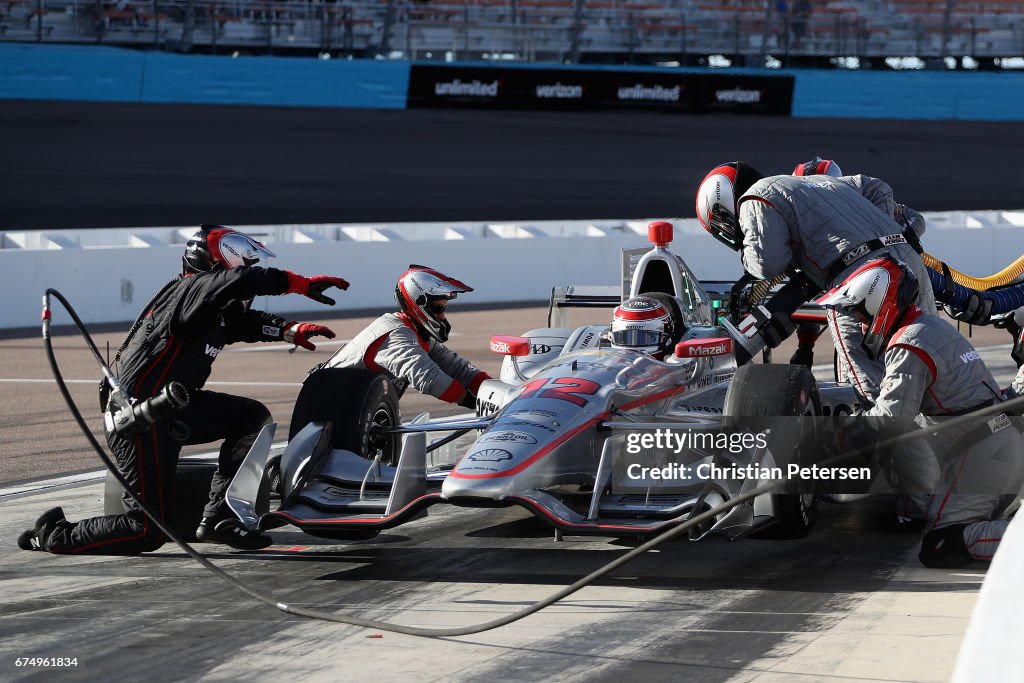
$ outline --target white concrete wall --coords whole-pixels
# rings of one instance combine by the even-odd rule
[[[390,308],[395,279],[411,262],[429,265],[462,279],[475,288],[466,302],[546,301],[553,286],[617,284],[620,248],[646,245],[646,220],[624,221],[606,220],[493,224],[484,223],[367,225],[237,226],[263,240],[278,256],[271,265],[305,274],[337,274],[351,281],[351,289],[338,295],[338,309]],[[42,292],[49,287],[64,293],[86,323],[132,321],[150,296],[179,270],[184,243],[194,227],[0,233],[0,271],[5,285],[0,296],[0,329],[37,326]],[[927,251],[969,275],[984,276],[997,272],[1024,252],[1024,212],[950,212],[928,215]],[[676,238],[672,247],[701,279],[732,280],[740,274],[739,258],[707,235],[694,219],[675,220]],[[318,305],[298,295],[261,298],[258,307],[278,313],[316,312]],[[54,324],[70,322],[59,310],[55,312]]]

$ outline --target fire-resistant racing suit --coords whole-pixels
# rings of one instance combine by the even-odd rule
[[[257,400],[203,390],[213,362],[227,343],[282,340],[287,319],[248,308],[254,296],[286,294],[290,285],[286,271],[271,268],[243,267],[180,277],[168,283],[152,300],[120,355],[118,376],[122,389],[130,396],[141,400],[156,395],[169,381],[181,382],[189,391],[190,403],[170,420],[154,424],[146,431],[129,439],[108,431],[107,441],[118,462],[119,469],[143,501],[155,507],[166,520],[172,500],[178,456],[183,445],[198,444],[224,439],[203,517],[224,517],[224,495],[227,487],[260,430],[271,418],[269,411]],[[46,540],[46,550],[57,553],[131,554],[155,550],[164,543],[164,535],[126,493],[123,497],[126,513],[59,523]]]
[[[942,464],[942,476],[928,507],[920,559],[927,566],[955,566],[974,560],[990,560],[1009,522],[998,518],[1024,487],[1024,436],[1005,414],[983,416],[962,426],[939,431],[931,442]],[[935,417],[961,415],[1001,401],[998,385],[971,344],[950,323],[912,308],[903,326],[889,340],[884,357],[885,373],[877,402],[863,415],[912,419],[921,412],[932,425],[941,424]]]
[[[860,175],[837,177],[818,175],[804,177],[781,175],[766,177],[753,184],[739,200],[739,223],[743,233],[742,260],[745,270],[758,279],[770,279],[782,274],[792,265],[799,268],[824,291],[833,288],[867,259],[890,255],[911,267],[921,286],[917,304],[926,312],[936,314],[936,304],[925,265],[892,217],[896,210],[890,186],[880,179]],[[862,346],[863,336],[857,319],[844,311],[828,310],[827,318],[841,367],[861,399],[869,403],[876,399],[884,370],[883,362],[870,360]],[[899,502],[899,515],[909,518],[920,518],[939,475],[939,467],[928,445],[919,441],[902,444],[893,451],[893,464],[901,479],[901,492],[908,495]]]
[[[333,368],[360,368],[384,373],[396,388],[399,397],[410,385],[421,393],[433,396],[447,402],[458,402],[465,393],[475,396],[482,382],[489,376],[433,338],[425,338],[417,330],[413,322],[403,313],[389,313],[383,315],[364,329],[320,367]]]

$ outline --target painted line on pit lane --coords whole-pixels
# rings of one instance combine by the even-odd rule
[[[8,498],[41,492],[59,488],[95,482],[103,479],[107,473],[106,469],[63,476],[43,480],[30,482],[6,488],[0,488],[0,501]],[[181,460],[192,461],[205,460],[215,461],[220,451],[211,451],[182,457]],[[286,442],[271,443],[271,452],[275,449],[282,449],[286,446]]]
[[[207,381],[204,386],[247,386],[292,387],[301,386],[302,382],[260,382],[256,381],[252,382],[238,381]],[[17,383],[40,384],[55,384],[57,380],[51,379],[37,379],[0,378],[0,383],[17,384]],[[67,379],[63,381],[67,384],[83,384],[98,385],[98,379]]]

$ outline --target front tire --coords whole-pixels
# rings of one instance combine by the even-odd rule
[[[813,421],[801,420],[780,434],[778,417],[816,416],[821,414],[820,399],[816,381],[809,369],[802,366],[775,364],[749,364],[738,369],[726,395],[724,411],[725,416],[753,431],[761,431],[767,427],[775,427],[768,445],[773,454],[788,456],[791,452],[802,466],[800,444],[807,443],[806,432],[813,427]],[[771,494],[777,522],[762,535],[766,537],[791,539],[805,537],[815,523],[817,516],[817,500],[811,483],[798,479],[782,493]]]
[[[396,465],[400,449],[399,435],[373,433],[372,427],[390,427],[400,425],[399,396],[384,374],[362,369],[348,368],[323,368],[310,375],[305,381],[295,404],[289,431],[289,441],[310,422],[333,422],[331,448],[348,450],[372,460],[379,452],[383,464]]]

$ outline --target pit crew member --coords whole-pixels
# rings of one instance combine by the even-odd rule
[[[345,346],[324,363],[314,368],[311,374],[322,368],[363,368],[384,373],[401,396],[408,386],[444,401],[475,409],[476,395],[482,382],[491,377],[445,346],[451,330],[447,315],[448,303],[460,294],[474,291],[471,287],[432,268],[420,265],[411,265],[398,279],[395,289],[395,299],[399,308],[397,312],[384,314],[360,332]]]
[[[903,420],[904,426],[919,413],[932,417],[962,415],[1001,402],[1000,388],[971,344],[950,323],[915,306],[919,285],[911,269],[887,256],[864,263],[818,301],[825,307],[844,310],[862,325],[865,352],[871,359],[883,358],[885,371],[877,401],[861,416]],[[1024,487],[1024,437],[1006,413],[976,418],[965,425],[938,431],[932,443],[943,463],[941,479],[929,502],[919,559],[928,567],[958,567],[977,560],[986,561],[992,557],[1009,522],[1001,516]],[[850,437],[855,445],[880,441],[878,422],[858,417]]]
[[[266,406],[253,399],[204,390],[213,363],[225,345],[241,341],[285,341],[313,350],[312,336],[335,337],[331,330],[320,325],[296,322],[249,307],[254,296],[299,293],[325,305],[336,303],[323,292],[332,286],[347,290],[348,284],[343,278],[319,275],[311,277],[264,266],[265,258],[275,256],[255,239],[241,232],[218,225],[204,225],[187,241],[180,276],[167,283],[145,307],[116,355],[115,366],[121,389],[138,402],[155,396],[173,381],[183,384],[189,395],[188,404],[169,419],[152,423],[141,432],[129,436],[107,426],[107,440],[121,472],[143,501],[157,509],[164,520],[170,512],[178,456],[183,445],[224,440],[197,535],[198,541],[223,543],[239,549],[259,549],[271,544],[270,536],[246,529],[228,510],[223,498],[227,487],[261,428],[271,420]],[[21,548],[63,554],[134,554],[156,550],[166,541],[163,533],[126,493],[123,513],[68,522],[60,506],[47,511],[17,541]]]
[[[865,176],[833,176],[821,174],[804,177],[782,175],[765,177],[745,162],[729,162],[712,169],[698,187],[696,207],[699,220],[708,232],[741,255],[745,271],[757,279],[772,279],[795,267],[811,290],[833,288],[867,260],[889,255],[910,266],[920,282],[929,282],[926,267],[891,213],[877,208],[887,196],[891,202],[892,189],[883,181]],[[826,316],[841,365],[863,404],[868,405],[877,398],[884,365],[867,357],[863,349],[860,327],[853,316],[835,309]],[[776,345],[794,328],[787,316],[775,315],[745,334],[754,335],[760,344]],[[904,472],[904,493],[932,491],[937,470],[920,457],[915,459],[927,473]],[[922,287],[915,303],[931,315],[937,311],[931,287]],[[918,516],[918,511],[908,510],[907,516]]]

